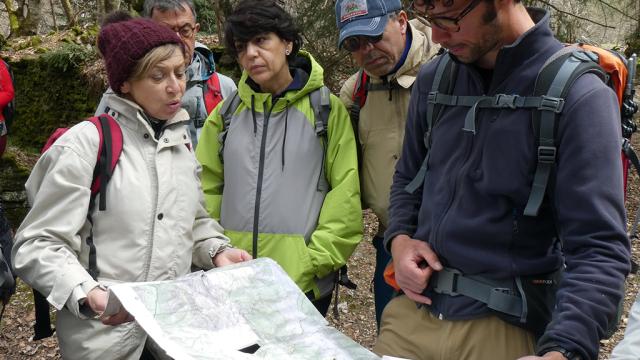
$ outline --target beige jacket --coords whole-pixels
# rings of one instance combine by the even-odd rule
[[[87,218],[93,169],[96,162],[99,140],[95,126],[85,121],[69,129],[37,162],[26,184],[27,193],[32,208],[18,230],[12,256],[17,273],[28,284],[42,293],[57,310],[57,330],[62,356],[66,359],[138,359],[147,335],[134,323],[112,327],[103,325],[80,312],[78,302],[96,285],[108,286],[115,283],[167,280],[189,273],[192,264],[207,270],[213,266],[209,254],[228,243],[220,225],[209,217],[205,209],[199,178],[200,168],[192,152],[186,145],[190,143],[185,121],[189,117],[183,109],[169,121],[159,141],[154,139],[153,131],[141,114],[143,110],[135,104],[112,94],[107,100],[108,106],[117,113],[115,117],[123,132],[123,150],[108,186],[106,211],[99,211],[96,206],[93,213],[93,232],[100,274],[96,283],[85,270],[88,265],[88,247],[85,241],[90,229]]]
[[[410,50],[404,63],[397,72],[391,75],[388,80],[397,82],[400,86],[392,91],[369,91],[365,104],[361,110],[358,130],[363,159],[362,169],[360,174],[364,207],[371,208],[381,221],[379,233],[383,232],[386,227],[388,219],[387,211],[389,204],[389,194],[396,163],[401,153],[411,89],[421,65],[425,63],[434,56],[438,49],[431,42],[431,30],[416,20],[411,20],[409,24],[412,32],[412,41]],[[352,97],[358,74],[357,72],[347,80],[340,91],[340,98],[349,109],[353,103]],[[383,79],[370,75],[370,83],[381,83]]]

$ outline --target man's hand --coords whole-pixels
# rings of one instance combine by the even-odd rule
[[[437,256],[426,242],[413,239],[406,235],[398,235],[392,241],[391,246],[391,250],[395,272],[395,277],[398,284],[404,292],[407,297],[414,301],[427,304],[431,304],[431,299],[422,295],[421,294],[427,286],[429,279],[434,271],[439,271],[443,268]],[[429,266],[424,266],[425,262]]]
[[[106,307],[108,300],[108,292],[99,287],[95,287],[87,294],[86,303],[91,309],[94,312],[99,315],[102,323],[106,325],[117,325],[128,322],[135,320],[125,309],[121,307],[119,312],[111,316],[101,317]]]
[[[545,353],[542,357],[536,356],[527,356],[519,358],[518,360],[567,360],[567,358],[563,356],[560,352],[554,351],[553,351]]]
[[[217,267],[221,267],[235,263],[251,260],[252,256],[244,250],[233,248],[228,248],[214,256],[212,260],[213,264]]]

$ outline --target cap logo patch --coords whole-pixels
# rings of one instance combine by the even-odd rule
[[[358,16],[360,16],[368,14],[367,0],[348,0],[341,3],[341,12],[342,16],[340,17],[340,21],[344,22]]]

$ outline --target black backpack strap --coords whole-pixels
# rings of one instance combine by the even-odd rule
[[[367,94],[367,87],[369,82],[369,78],[362,68],[358,73],[356,82],[352,98],[352,104],[349,109],[349,113],[356,144],[356,149],[359,172],[362,168],[362,164],[363,162],[361,145],[359,135],[359,125],[361,106],[366,100]]]
[[[51,326],[51,322],[50,318],[49,309],[50,309],[49,304],[45,297],[41,293],[34,289],[33,290],[34,304],[35,314],[34,335],[33,340],[40,340],[52,336],[55,331]]]
[[[622,147],[622,151],[629,160],[639,177],[640,175],[640,161],[636,153],[632,147],[629,139],[623,137]],[[630,239],[638,238],[638,232],[637,234],[639,219],[640,221],[640,206],[636,211],[635,217],[632,226],[630,233]]]
[[[443,109],[443,105],[431,101],[441,94],[448,94],[452,92],[457,74],[457,65],[448,54],[443,54],[437,66],[431,90],[428,97],[427,114],[427,129],[424,135],[424,142],[426,149],[426,155],[420,168],[416,175],[409,184],[405,185],[405,191],[412,194],[423,185],[425,179],[429,157],[429,151],[431,144],[431,135],[433,127],[435,127]]]
[[[544,199],[550,175],[555,166],[557,149],[555,142],[555,136],[557,125],[557,119],[561,112],[565,97],[576,79],[586,73],[594,73],[604,79],[606,75],[597,63],[597,55],[590,52],[576,50],[569,52],[562,50],[563,54],[544,66],[540,71],[536,80],[534,95],[542,97],[543,101],[538,111],[533,111],[533,127],[537,134],[537,164],[531,191],[524,212],[524,216],[537,216]]]
[[[324,163],[326,159],[326,155],[328,143],[328,123],[331,110],[330,97],[330,90],[325,86],[323,86],[311,92],[309,96],[312,109],[314,113],[315,121],[315,128],[316,134],[321,140],[323,149],[322,160],[322,168],[317,183],[317,191],[328,191],[328,185],[322,182],[321,180],[325,175],[325,168]]]
[[[224,100],[219,113],[223,122],[223,127],[222,131],[218,134],[218,139],[220,146],[218,151],[221,162],[223,163],[224,161],[223,155],[225,143],[231,121],[234,114],[240,104],[241,99],[236,88],[228,98]]]

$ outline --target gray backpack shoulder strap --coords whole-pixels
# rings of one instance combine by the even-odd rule
[[[427,170],[427,166],[429,158],[429,149],[431,145],[431,136],[432,130],[435,126],[440,116],[443,107],[433,101],[438,94],[450,94],[453,89],[457,72],[457,64],[451,59],[449,55],[445,53],[441,58],[437,66],[427,106],[427,128],[424,137],[424,141],[427,152],[422,164],[415,177],[405,186],[404,190],[409,193],[413,194],[421,187],[424,182]]]
[[[218,138],[220,145],[218,152],[221,162],[224,162],[223,157],[224,148],[227,135],[231,120],[233,116],[240,104],[241,99],[236,88],[225,100],[222,105],[219,113],[222,119],[223,123],[223,130],[219,133]]]
[[[317,184],[317,191],[328,191],[328,185],[320,180],[325,176],[324,161],[325,163],[328,141],[328,124],[331,111],[330,94],[330,90],[325,86],[323,86],[311,92],[309,96],[312,110],[313,110],[315,119],[315,128],[316,134],[320,139],[323,148],[322,161],[323,165]]]

